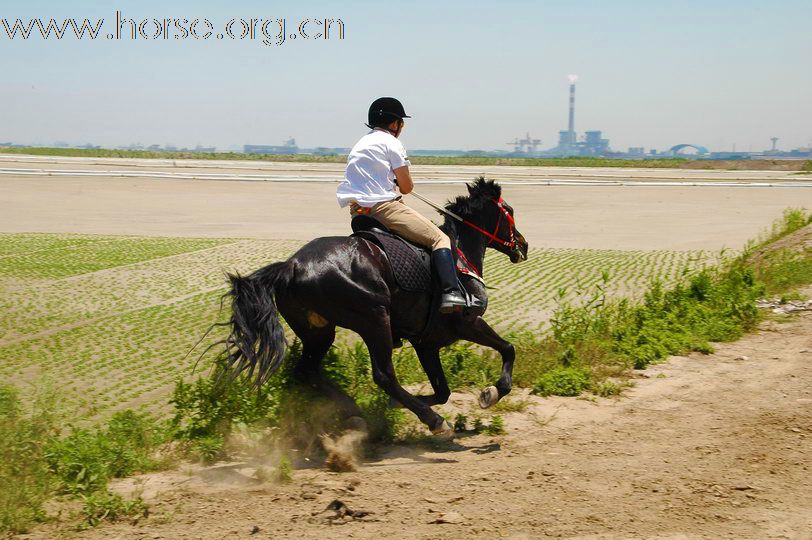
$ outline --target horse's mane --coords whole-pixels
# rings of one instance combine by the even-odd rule
[[[446,209],[454,213],[463,217],[471,217],[479,213],[487,202],[501,197],[501,186],[493,180],[487,180],[481,175],[471,183],[467,184],[469,196],[459,196],[445,204]]]
[[[499,199],[501,196],[501,186],[492,180],[486,180],[482,175],[466,186],[470,195],[464,196],[459,196],[454,199],[447,202],[445,208],[451,212],[467,219],[473,218],[483,210],[486,203],[493,199]],[[444,214],[444,224],[439,228],[453,239],[457,239],[457,221]]]

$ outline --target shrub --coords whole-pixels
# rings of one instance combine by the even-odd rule
[[[592,386],[592,391],[597,395],[601,397],[608,397],[620,395],[625,388],[631,385],[627,383],[618,383],[610,381],[605,381]]]
[[[57,433],[53,401],[42,395],[37,397],[31,412],[27,413],[22,410],[17,392],[10,386],[0,384],[0,487],[0,532],[6,531],[14,533],[25,532],[33,522],[41,521],[45,518],[44,503],[51,495],[54,483],[50,476],[44,453],[44,448],[48,440]]]
[[[812,282],[812,251],[802,252],[787,250],[782,250],[773,254],[770,258],[769,265],[757,269],[759,279],[764,282],[768,294],[775,294],[782,293]]]
[[[45,454],[51,470],[60,481],[60,490],[69,493],[89,493],[104,489],[109,478],[126,476],[138,472],[143,472],[156,468],[159,462],[151,456],[159,445],[166,441],[166,432],[148,415],[127,410],[114,414],[106,426],[94,429],[74,428],[65,438],[52,440],[48,445]]]
[[[121,495],[105,490],[83,495],[83,507],[82,512],[85,519],[79,528],[93,527],[104,521],[116,521],[126,517],[147,516],[148,508],[140,496],[125,500]]]
[[[468,342],[458,342],[441,350],[440,356],[449,386],[454,388],[489,385],[499,376],[500,362],[494,360],[488,355],[483,355],[477,351],[474,345]],[[420,372],[422,380],[426,380],[421,368]]]
[[[490,435],[501,435],[506,432],[503,417],[496,415],[491,418],[489,425],[485,428],[485,432]]]
[[[569,367],[559,367],[544,374],[539,378],[534,386],[534,393],[544,396],[556,395],[561,396],[576,396],[590,387],[590,381],[589,374],[579,368]]]
[[[475,433],[479,433],[483,432],[486,428],[485,424],[484,423],[481,418],[475,418],[473,426],[473,430]]]
[[[467,416],[460,413],[458,413],[455,418],[453,427],[454,431],[459,433],[467,431],[467,423],[468,419]]]
[[[219,437],[222,447],[222,439],[230,430],[233,423],[254,424],[263,421],[274,424],[279,412],[280,388],[287,382],[277,377],[258,388],[244,376],[239,376],[231,381],[226,381],[222,366],[217,366],[209,377],[201,377],[189,384],[181,380],[177,382],[170,402],[174,407],[175,411],[171,424],[177,438],[192,440],[206,440],[210,442]],[[293,349],[293,354],[300,354],[301,347]]]
[[[224,457],[225,453],[225,439],[223,435],[218,433],[211,433],[213,434],[202,435],[192,440],[192,455],[204,463],[209,464],[213,463]]]
[[[105,487],[110,476],[105,459],[110,457],[97,435],[90,430],[84,429],[74,429],[71,434],[62,440],[55,440],[48,446],[47,455],[49,465],[61,482],[60,491],[70,493],[92,492]]]
[[[292,479],[292,474],[293,468],[290,460],[287,456],[283,455],[280,458],[274,473],[273,478],[277,483],[289,483]]]
[[[128,501],[106,492],[107,479],[154,468],[160,463],[152,457],[157,447],[166,440],[166,430],[147,415],[127,410],[117,413],[104,425],[94,429],[73,428],[68,435],[60,438],[59,418],[56,412],[56,394],[47,389],[37,396],[29,413],[23,412],[16,391],[9,387],[0,385],[0,485],[4,486],[0,491],[0,531],[23,532],[33,523],[45,519],[43,504],[56,491],[80,495],[85,501],[85,525],[95,525],[100,520],[141,512],[144,507],[140,499]]]

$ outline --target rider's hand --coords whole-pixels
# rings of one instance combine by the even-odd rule
[[[406,194],[410,193],[413,189],[413,182],[410,173],[408,165],[394,169],[394,173],[396,177],[395,182],[398,186],[399,190],[402,194]]]

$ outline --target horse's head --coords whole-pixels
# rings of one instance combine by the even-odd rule
[[[497,250],[509,256],[512,263],[517,263],[527,259],[528,245],[526,240],[516,227],[513,208],[502,199],[501,186],[494,181],[480,177],[467,185],[469,196],[459,198],[449,206],[452,211],[456,210],[465,220],[467,224],[481,233],[486,241],[486,246]]]

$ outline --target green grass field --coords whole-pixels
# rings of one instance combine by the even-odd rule
[[[247,272],[294,253],[301,242],[262,240],[161,238],[38,234],[0,234],[0,377],[20,388],[23,393],[45,380],[55,383],[78,418],[104,417],[117,410],[135,407],[161,414],[169,412],[167,399],[177,378],[190,376],[196,356],[184,357],[210,324],[227,314],[218,312],[225,286],[225,271]],[[603,272],[610,273],[609,293],[616,295],[632,295],[643,290],[653,277],[670,283],[686,268],[702,264],[708,257],[700,252],[533,249],[527,262],[515,266],[497,252],[487,256],[486,279],[493,288],[487,320],[502,330],[539,330],[552,312],[561,288],[566,288],[568,297],[601,281]],[[347,332],[341,339],[353,339]]]

